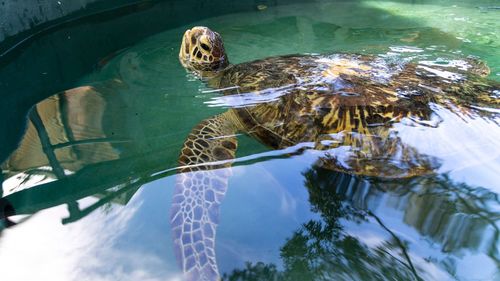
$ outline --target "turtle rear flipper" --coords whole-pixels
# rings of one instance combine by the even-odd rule
[[[408,145],[399,138],[384,127],[372,128],[370,132],[366,134],[348,133],[341,133],[342,137],[334,141],[331,146],[327,146],[321,145],[314,148],[323,150],[324,154],[319,156],[314,166],[339,172],[361,176],[388,179],[400,179],[433,174],[441,165],[439,159],[430,156],[419,152],[417,148]]]
[[[468,70],[469,72],[479,76],[482,77],[487,77],[490,73],[490,69],[485,62],[473,57],[467,57],[466,62],[471,66]]]
[[[219,216],[219,207],[227,189],[228,179],[231,174],[230,167],[237,148],[236,130],[228,112],[203,121],[192,130],[185,142],[179,158],[180,172],[177,176],[171,211],[171,216],[170,220],[173,234],[174,250],[178,261],[183,270],[186,280],[220,280],[215,255],[215,237]]]

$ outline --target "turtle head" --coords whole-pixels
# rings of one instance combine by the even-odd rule
[[[184,34],[179,54],[179,58],[182,65],[189,70],[196,72],[202,75],[206,73],[216,72],[227,67],[229,63],[224,48],[222,38],[219,34],[206,27],[194,27],[187,30]]]

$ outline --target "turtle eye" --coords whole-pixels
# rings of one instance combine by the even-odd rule
[[[206,44],[205,43],[201,43],[200,45],[202,49],[206,51],[210,51],[210,47]]]

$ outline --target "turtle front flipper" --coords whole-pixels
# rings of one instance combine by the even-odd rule
[[[186,280],[220,280],[215,254],[215,237],[219,216],[219,207],[227,189],[228,181],[231,174],[230,167],[237,148],[236,128],[231,120],[231,110],[223,114],[204,120],[193,129],[184,143],[179,159],[180,171],[176,179],[175,189],[171,209],[171,216],[170,220],[173,234],[174,250],[178,261],[185,275]]]

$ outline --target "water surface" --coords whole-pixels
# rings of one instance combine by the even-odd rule
[[[208,26],[223,35],[230,62],[239,63],[275,55],[342,52],[371,54],[396,60],[406,59],[426,64],[460,61],[470,55],[485,61],[491,69],[490,79],[500,81],[500,46],[497,1],[451,1],[381,2],[377,1],[345,2],[316,1],[312,3],[267,8],[263,10],[209,19],[163,32],[97,62],[96,71],[81,79],[75,89],[47,98],[30,113],[27,131],[19,147],[3,165],[3,193],[19,214],[6,221],[0,233],[0,276],[6,280],[180,280],[182,273],[175,260],[169,221],[177,157],[183,142],[192,127],[204,119],[227,110],[227,105],[201,82],[185,72],[178,62],[178,49],[183,32],[195,24]],[[230,280],[401,280],[495,280],[500,278],[500,185],[499,117],[493,113],[486,118],[458,114],[436,106],[437,126],[397,123],[397,129],[405,142],[438,159],[440,164],[435,174],[403,180],[387,180],[349,175],[314,167],[319,152],[311,150],[272,151],[245,135],[237,136],[240,143],[227,194],[221,207],[216,243],[216,255],[221,275]]]

